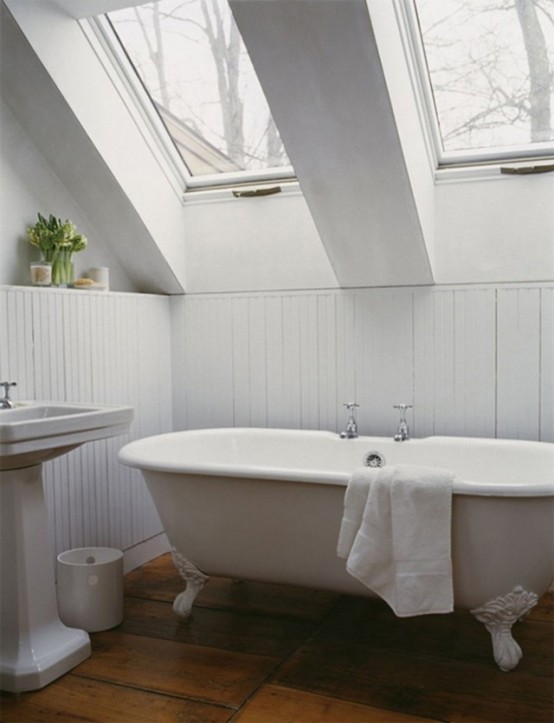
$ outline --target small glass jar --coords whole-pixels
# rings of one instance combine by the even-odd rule
[[[50,261],[42,260],[31,262],[30,268],[31,276],[31,281],[34,286],[50,286],[52,282],[52,264]]]
[[[74,282],[74,270],[70,255],[60,254],[54,261],[52,265],[52,285],[55,286],[65,288]]]

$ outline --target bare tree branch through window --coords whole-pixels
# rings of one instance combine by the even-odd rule
[[[162,0],[109,14],[109,19],[145,87],[151,96],[186,163],[193,175],[225,170],[253,170],[286,166],[290,163],[226,0]]]
[[[481,148],[497,148],[554,141],[552,110],[554,90],[554,0],[421,0],[415,1],[444,149],[448,151]]]

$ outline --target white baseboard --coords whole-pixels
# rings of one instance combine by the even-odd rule
[[[125,574],[163,554],[170,550],[170,545],[165,533],[161,533],[132,547],[124,550],[124,574]]]

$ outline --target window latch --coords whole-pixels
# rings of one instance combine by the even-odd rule
[[[504,166],[499,169],[502,174],[519,175],[538,174],[552,172],[554,171],[554,164],[542,164],[544,165],[522,166],[516,167]]]
[[[233,190],[232,193],[235,198],[249,198],[266,196],[276,194],[281,192],[281,188],[282,187],[278,186],[264,188],[245,190]]]

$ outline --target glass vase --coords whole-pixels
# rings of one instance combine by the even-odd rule
[[[51,262],[43,259],[31,262],[30,268],[31,274],[31,281],[34,286],[50,286],[52,279],[52,266]]]
[[[71,259],[71,254],[66,252],[60,251],[52,263],[52,286],[66,287],[72,283],[74,279],[74,274],[73,263]]]

